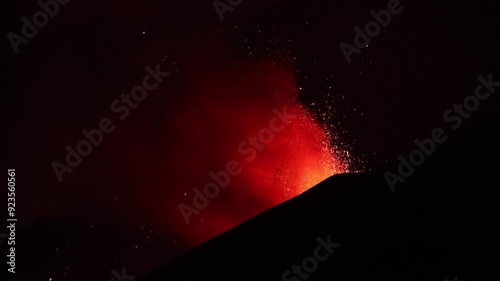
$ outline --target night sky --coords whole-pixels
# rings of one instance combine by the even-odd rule
[[[108,280],[112,278],[111,270],[125,267],[130,275],[141,276],[211,238],[300,193],[333,174],[368,171],[383,167],[414,148],[414,139],[426,137],[443,122],[443,112],[474,91],[478,75],[499,77],[498,4],[493,2],[431,1],[401,0],[402,12],[392,16],[390,23],[348,63],[339,46],[342,41],[354,46],[355,26],[362,28],[373,19],[370,10],[387,9],[387,1],[245,1],[224,13],[222,22],[211,1],[73,1],[59,5],[59,10],[16,54],[7,36],[11,31],[20,35],[24,17],[30,19],[40,8],[36,1],[9,1],[2,9],[1,75],[1,116],[2,168],[16,168],[17,238],[16,280]],[[241,170],[199,214],[192,215],[188,225],[179,210],[179,204],[192,204],[193,188],[201,189],[212,179],[208,173],[226,170],[229,161],[237,162]],[[76,149],[78,143],[86,139],[82,132],[98,128],[103,119],[110,120],[100,143],[59,181],[53,167],[55,161],[66,165],[66,145]],[[170,74],[148,80],[154,85],[142,101],[121,110],[116,108],[127,103],[120,97],[142,83],[152,69]],[[250,138],[273,124],[284,127],[261,149],[254,147],[242,154],[239,147],[250,149]],[[294,117],[288,123],[275,115],[286,108]],[[4,257],[6,243],[2,237],[1,250]]]

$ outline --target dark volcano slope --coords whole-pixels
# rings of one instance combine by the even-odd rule
[[[399,161],[379,171],[333,176],[301,195],[269,210],[233,229],[211,240],[141,279],[145,281],[162,280],[294,280],[386,280],[453,280],[457,275],[459,280],[478,280],[491,277],[486,272],[487,268],[499,268],[485,253],[496,255],[491,243],[498,218],[494,212],[498,203],[493,191],[499,185],[496,178],[498,156],[496,131],[499,127],[491,107],[478,114],[475,121],[469,120],[460,130],[447,132],[449,137],[445,143],[437,146],[436,151],[403,183],[398,183],[393,193],[384,178],[384,171],[396,172]],[[318,236],[327,242],[329,234],[333,245],[327,258],[326,249],[316,251],[317,257],[326,260],[317,262],[317,269],[312,259],[306,259],[308,273],[302,268],[302,278],[291,273],[283,279],[283,273],[292,269],[292,265],[302,266],[306,258],[313,257],[318,244]]]

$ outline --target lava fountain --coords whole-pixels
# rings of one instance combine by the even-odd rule
[[[175,116],[171,120],[175,138],[168,153],[173,162],[168,164],[169,186],[174,186],[168,194],[169,202],[177,208],[168,212],[167,220],[180,237],[190,246],[197,245],[280,203],[300,194],[326,178],[348,170],[347,161],[336,156],[340,154],[333,150],[331,135],[298,99],[298,89],[294,72],[290,65],[282,66],[264,62],[257,65],[232,66],[229,71],[213,71],[194,80],[183,101],[178,103]],[[230,161],[238,164],[239,173],[231,177],[228,185],[220,189],[213,198],[200,199],[195,190],[202,192],[207,184],[214,181],[210,174],[224,171]],[[286,112],[290,119],[278,118],[276,112]],[[189,224],[184,219],[189,212]],[[184,215],[179,208],[184,205]],[[197,209],[196,205],[206,205]],[[185,211],[190,208],[193,212]]]

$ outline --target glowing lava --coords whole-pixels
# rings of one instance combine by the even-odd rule
[[[185,103],[180,105],[174,120],[175,140],[169,154],[175,161],[169,164],[169,185],[175,185],[174,192],[168,193],[171,205],[176,207],[181,203],[193,206],[193,188],[201,189],[212,180],[208,173],[223,171],[228,161],[235,160],[243,171],[231,178],[228,186],[220,189],[220,193],[216,197],[211,199],[209,205],[190,217],[190,222],[187,226],[178,208],[170,210],[167,218],[175,230],[186,243],[193,246],[203,242],[282,202],[300,194],[321,181],[337,173],[347,172],[347,159],[339,159],[332,149],[332,141],[327,130],[307,110],[297,98],[298,92],[294,71],[288,67],[271,66],[264,63],[258,66],[242,65],[228,71],[207,74],[194,83]],[[286,109],[287,113],[296,116],[283,125],[283,129],[273,133],[272,140],[265,144],[260,143],[264,148],[254,146],[254,158],[238,149],[242,144],[269,126],[271,120],[276,116],[275,111]],[[253,147],[246,143],[247,148]]]
[[[287,125],[283,131],[276,133],[272,143],[268,145],[253,162],[242,164],[243,169],[248,172],[244,176],[251,185],[255,196],[267,201],[269,205],[276,205],[305,191],[325,179],[337,173],[345,172],[346,168],[341,162],[335,158],[330,147],[330,141],[324,129],[318,123],[302,106],[294,100],[290,100],[287,107],[291,114],[297,115]]]

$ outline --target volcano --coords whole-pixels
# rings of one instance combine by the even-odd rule
[[[402,184],[392,191],[384,177],[384,172],[397,169],[396,164],[390,164],[380,170],[354,174],[343,174],[332,176],[302,194],[279,205],[212,239],[168,264],[143,277],[141,281],[180,280],[419,280],[431,280],[476,279],[486,272],[477,270],[476,265],[486,266],[492,262],[485,259],[481,252],[491,247],[489,239],[493,229],[490,219],[495,204],[488,192],[488,182],[495,182],[494,168],[486,163],[498,141],[493,129],[498,123],[490,119],[492,112],[487,112],[466,127],[467,134],[455,134],[444,144]]]

